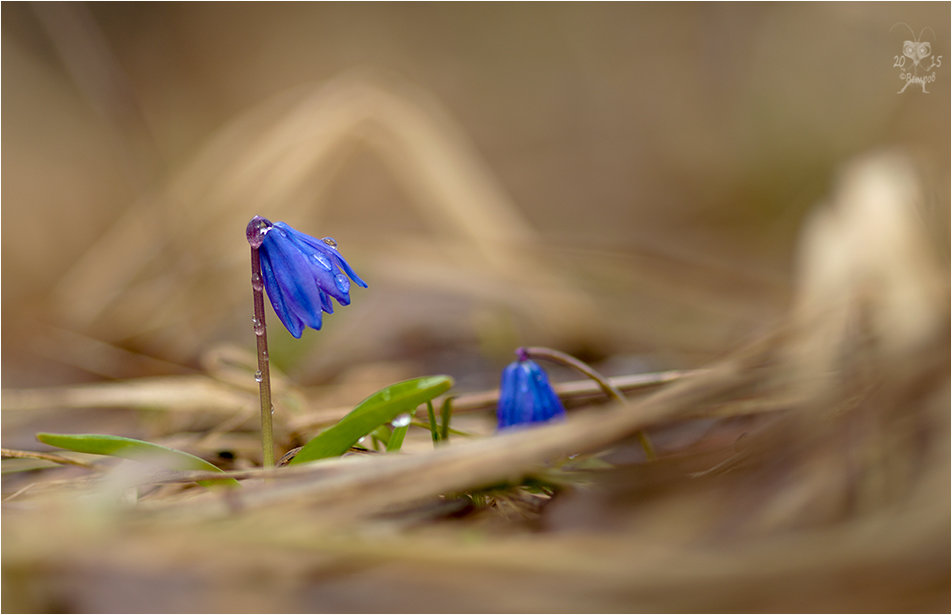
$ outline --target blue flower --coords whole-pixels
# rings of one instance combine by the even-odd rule
[[[317,239],[294,229],[283,222],[273,223],[257,215],[248,225],[247,236],[252,246],[259,249],[264,288],[279,319],[295,338],[300,338],[305,326],[320,330],[322,322],[322,312],[333,313],[332,296],[341,305],[350,305],[350,279],[362,287],[367,287],[338,252],[336,242],[330,237]]]
[[[528,358],[524,353],[520,353],[519,360],[510,364],[503,370],[497,411],[498,429],[502,430],[512,427],[561,419],[565,418],[565,409],[560,399],[555,393],[544,370],[535,362]]]

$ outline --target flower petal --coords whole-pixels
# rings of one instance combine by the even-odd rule
[[[350,299],[346,291],[342,292],[336,282],[337,271],[334,266],[335,261],[332,248],[321,241],[294,229],[283,222],[277,222],[274,226],[284,232],[294,247],[304,255],[310,266],[312,276],[315,283],[322,291],[334,297],[342,305],[349,305]]]
[[[555,393],[548,379],[546,372],[537,364],[531,361],[526,361],[526,363],[532,363],[531,374],[533,390],[538,393],[537,402],[538,406],[534,408],[533,417],[533,421],[546,421],[551,419],[564,417],[565,413],[564,407],[560,399]]]
[[[278,290],[277,294],[281,295],[286,307],[309,327],[320,330],[321,325],[322,305],[321,290],[313,281],[312,268],[307,258],[290,239],[287,233],[276,224],[266,235],[260,249],[269,259]]]
[[[526,359],[511,363],[503,370],[500,387],[500,394],[497,409],[498,430],[564,418],[565,412],[563,404],[552,388],[545,371],[534,361]]]
[[[330,248],[332,251],[332,255],[337,265],[356,283],[363,288],[367,288],[367,283],[358,276],[336,249]]]
[[[330,301],[330,297],[325,293],[321,292],[321,299],[322,307],[323,311],[329,314],[332,314],[334,310],[332,302]]]
[[[304,327],[303,323],[287,306],[284,298],[280,291],[271,266],[270,260],[265,252],[260,253],[263,278],[266,291],[275,312],[281,321],[291,334],[296,338],[300,338]]]
[[[503,369],[500,388],[500,395],[497,407],[497,414],[498,428],[503,429],[518,423],[516,413],[519,407],[518,392],[518,382],[520,370],[519,364],[514,362]]]
[[[322,239],[318,239],[295,229],[282,222],[278,222],[273,225],[286,231],[292,240],[301,246],[302,251],[308,253],[312,252],[302,246],[306,246],[312,249],[314,253],[321,254],[339,268],[356,283],[363,288],[367,288],[367,284],[359,277],[340,254],[336,247],[331,246]]]
[[[519,412],[517,413],[518,421],[523,424],[528,424],[532,423],[538,396],[537,391],[535,390],[531,372],[531,367],[528,361],[520,362],[519,392],[520,404]]]

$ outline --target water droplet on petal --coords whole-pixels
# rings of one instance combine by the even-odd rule
[[[323,243],[333,248],[337,248],[338,245],[336,241],[333,237],[326,237],[322,238]]]
[[[349,279],[345,275],[338,273],[335,277],[335,282],[338,288],[342,293],[346,294],[349,292],[350,284]]]
[[[264,323],[260,322],[254,322],[254,331],[257,336],[262,336],[265,332],[265,327]]]
[[[396,417],[391,423],[392,426],[396,428],[405,427],[409,425],[411,421],[411,414],[405,413]]]
[[[252,284],[253,290],[259,292],[263,290],[264,286],[262,278],[260,274],[255,273],[252,277]]]
[[[255,381],[259,383],[263,382],[263,376],[261,371],[260,370],[255,372]]]
[[[314,261],[322,268],[326,271],[332,271],[333,267],[330,261],[324,256],[320,254],[312,254],[312,260]]]
[[[265,236],[273,227],[272,223],[268,220],[260,216],[255,216],[251,220],[246,228],[246,237],[250,245],[254,248],[260,248],[263,242]]]

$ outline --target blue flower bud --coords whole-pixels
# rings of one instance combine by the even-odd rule
[[[497,409],[498,429],[501,430],[513,427],[562,419],[566,416],[564,406],[550,384],[546,373],[538,364],[521,354],[520,359],[510,364],[503,370],[500,388],[500,394]]]
[[[342,306],[350,305],[350,279],[365,289],[368,285],[362,281],[339,253],[336,242],[330,237],[317,239],[294,229],[283,222],[273,223],[257,215],[249,224],[246,233],[251,247],[258,247],[265,290],[279,319],[295,338],[300,338],[305,326],[320,330],[322,322],[322,312],[333,313],[332,297]]]

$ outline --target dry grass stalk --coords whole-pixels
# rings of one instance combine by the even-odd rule
[[[50,607],[39,597],[58,590],[76,601],[79,578],[97,593],[144,573],[157,594],[165,592],[183,566],[195,575],[211,610],[228,610],[240,597],[256,604],[245,579],[260,579],[255,591],[279,596],[264,605],[277,610],[312,610],[334,604],[338,610],[477,611],[940,611],[948,608],[949,367],[943,273],[922,248],[924,236],[912,221],[919,190],[903,158],[878,156],[857,163],[826,213],[817,214],[803,240],[797,301],[779,332],[691,377],[672,383],[633,404],[581,411],[564,424],[452,444],[427,453],[333,460],[310,467],[277,470],[273,480],[256,479],[225,495],[159,484],[170,478],[107,473],[95,498],[77,506],[74,490],[29,489],[5,506],[4,574],[18,581],[14,600],[31,607]],[[709,436],[652,464],[616,462],[614,469],[586,473],[584,482],[561,490],[548,505],[517,520],[488,511],[454,522],[418,516],[437,497],[546,473],[546,465],[574,454],[627,450],[638,429],[676,428],[735,404],[774,409],[745,424],[717,421]],[[510,488],[491,495],[501,503],[513,497],[511,511],[521,510]],[[138,485],[140,498],[124,499],[131,485]],[[890,245],[888,254],[867,245]]]

